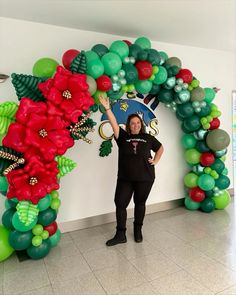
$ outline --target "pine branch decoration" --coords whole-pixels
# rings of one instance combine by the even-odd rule
[[[59,174],[58,175],[59,178],[64,176],[73,170],[77,165],[75,162],[70,159],[63,156],[58,156],[57,155],[56,160],[58,163]]]
[[[85,55],[84,51],[80,51],[82,52],[76,56],[73,60],[70,66],[70,68],[71,72],[76,73],[85,74],[87,69],[87,59]]]

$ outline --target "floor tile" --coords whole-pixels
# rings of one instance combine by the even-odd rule
[[[217,293],[217,295],[235,295],[236,293],[236,285],[235,285],[231,287],[224,290],[224,291]]]
[[[68,241],[63,241],[63,243],[59,243],[56,247],[52,248],[50,252],[44,259],[45,261],[50,260],[56,260],[62,257],[66,257],[75,255],[80,254],[80,252],[72,240],[69,239]]]
[[[139,286],[135,287],[131,289],[126,290],[118,294],[121,295],[160,295],[160,293],[158,293],[150,283],[146,283]]]
[[[19,294],[22,295],[54,295],[51,285],[46,287],[45,287],[38,289],[37,289],[30,291],[22,293]]]
[[[84,253],[89,251],[96,250],[101,248],[105,248],[106,246],[105,247],[106,238],[102,234],[100,235],[86,237],[82,237],[74,238],[74,243],[81,253]]]

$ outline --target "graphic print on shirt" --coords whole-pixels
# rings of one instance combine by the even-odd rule
[[[138,141],[132,141],[131,144],[132,142],[134,154],[137,154],[137,149]]]

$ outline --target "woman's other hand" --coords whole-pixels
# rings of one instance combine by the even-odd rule
[[[106,110],[109,109],[110,109],[110,105],[109,98],[105,98],[101,95],[100,94],[98,98],[101,104]]]

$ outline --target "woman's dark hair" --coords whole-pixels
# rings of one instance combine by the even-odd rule
[[[132,114],[128,116],[126,123],[126,130],[129,135],[131,134],[130,125],[130,123],[131,119],[136,118],[138,118],[140,121],[141,125],[141,129],[139,133],[146,133],[146,132],[143,120],[142,120],[138,114]]]

